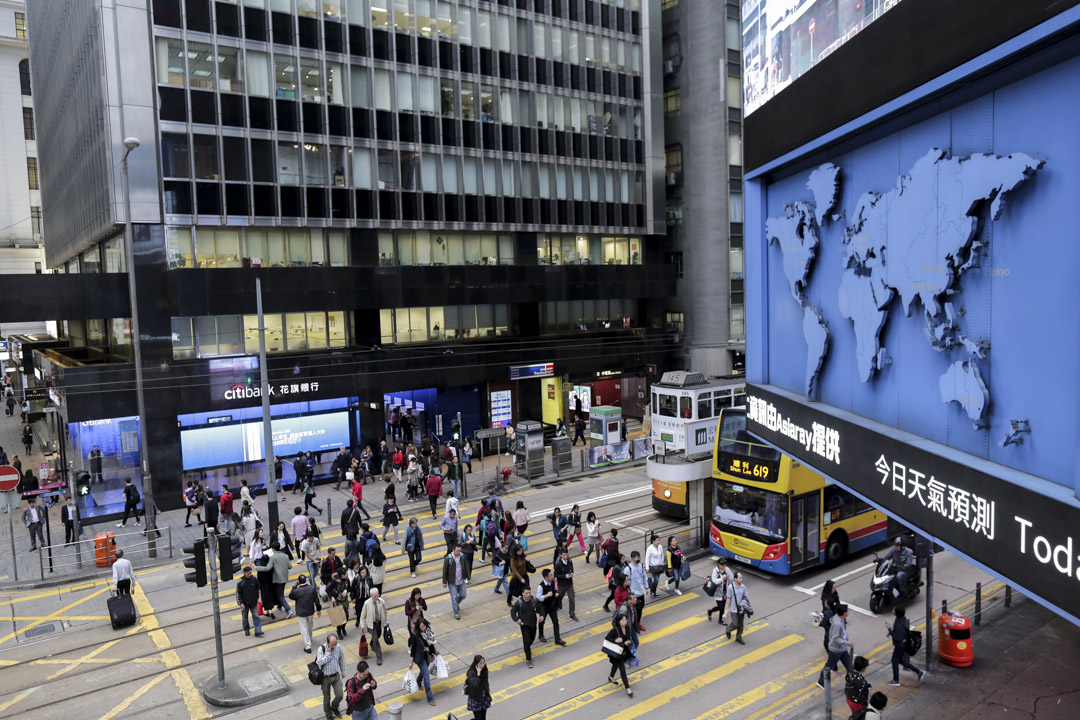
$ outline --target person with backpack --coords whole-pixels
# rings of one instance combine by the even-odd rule
[[[316,662],[322,673],[323,710],[326,720],[333,720],[342,716],[338,708],[343,700],[342,683],[342,678],[346,670],[343,648],[339,645],[337,635],[330,633],[327,637],[325,643],[319,647],[316,657]],[[331,689],[333,693],[333,699],[331,702]]]
[[[485,658],[480,655],[476,655],[471,663],[467,672],[463,690],[468,698],[467,709],[473,713],[473,720],[486,720],[486,713],[493,703],[488,678],[488,670]]]
[[[141,496],[138,489],[133,484],[131,477],[125,477],[124,480],[123,496],[125,500],[124,514],[121,523],[117,523],[117,527],[125,527],[129,514],[134,514],[135,522],[136,527],[141,526],[141,521],[142,515],[138,509],[138,504],[141,500]]]
[[[626,575],[628,559],[621,555],[614,555],[610,564],[606,576],[609,595],[603,606],[604,612],[610,612],[610,605],[614,600],[617,608],[621,603],[616,599],[616,591],[622,586],[622,582]]]
[[[375,705],[374,690],[378,687],[378,683],[370,672],[368,662],[360,661],[357,666],[355,675],[345,683],[346,710],[353,720],[379,720]]]
[[[542,580],[538,585],[536,598],[542,611],[538,619],[538,640],[542,643],[547,642],[544,633],[544,623],[546,618],[550,617],[556,645],[563,646],[567,645],[561,638],[558,619],[558,615],[560,600],[555,580],[550,569],[545,569],[541,572]]]
[[[609,538],[604,541],[600,548],[602,554],[600,560],[600,567],[606,571],[609,561],[619,555],[618,529],[612,527]]]
[[[423,533],[419,527],[417,518],[410,518],[409,524],[405,534],[404,547],[405,551],[408,555],[411,577],[416,578],[416,569],[422,560],[422,551],[424,548],[424,542]]]
[[[891,658],[891,663],[893,674],[892,680],[886,684],[890,686],[899,687],[899,669],[901,665],[905,668],[917,674],[919,681],[923,676],[923,671],[904,659],[908,645],[910,627],[904,607],[894,606],[893,613],[896,619],[892,626],[888,630],[887,634],[892,638],[893,650]]]
[[[857,656],[853,663],[853,670],[847,673],[845,679],[845,699],[853,715],[866,707],[871,687],[864,674],[869,664],[868,660],[862,656]]]

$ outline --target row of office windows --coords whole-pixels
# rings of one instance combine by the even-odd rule
[[[538,16],[530,33],[528,19],[501,12],[437,0],[307,0],[265,0],[242,0],[246,8],[269,10],[276,13],[296,14],[302,18],[322,17],[336,24],[343,20],[349,24],[448,41],[506,52],[514,51],[544,59],[603,66],[611,69],[632,67],[639,73],[641,66],[640,46]],[[187,0],[187,30],[211,33],[208,0]],[[632,30],[640,20],[623,16],[616,23],[609,13],[595,13],[591,3],[586,2],[585,22],[602,24],[606,30]],[[154,21],[159,25],[180,27],[179,0],[154,0]],[[239,36],[238,16],[218,17],[217,32],[222,35]],[[274,17],[274,42],[291,44],[292,28],[280,28],[279,16]],[[318,31],[301,23],[301,44],[318,48]],[[640,12],[640,0],[614,0],[603,4],[629,8],[633,12]],[[570,0],[570,21],[580,20],[577,3]],[[552,15],[562,16],[561,0],[552,3]],[[256,24],[257,19],[245,13],[246,25]],[[546,2],[534,2],[537,12],[542,12]],[[238,0],[223,0],[234,6]],[[255,35],[265,34],[261,27]]]
[[[539,265],[574,265],[578,264],[635,265],[643,263],[641,237],[584,235],[550,234],[537,236],[537,251]]]
[[[303,267],[342,267],[348,265],[347,235],[345,231],[314,229],[268,229],[196,227],[167,227],[166,232],[170,268]]]
[[[400,230],[395,232],[380,232],[378,237],[379,249],[379,264],[384,267],[399,266],[491,265],[512,265],[514,261],[514,246],[512,236],[481,233],[411,231]]]
[[[259,353],[258,315],[223,315],[218,316],[175,317],[171,320],[173,353],[174,359],[252,354]],[[267,353],[282,353],[347,347],[349,336],[346,320],[351,316],[343,311],[264,314]]]
[[[124,239],[121,235],[104,241],[68,261],[61,270],[67,274],[86,273],[115,273],[126,272],[126,261]],[[41,212],[39,208],[31,208],[32,215],[36,215],[36,221],[40,227]]]
[[[162,133],[162,172],[164,178],[269,183],[291,186],[298,185],[388,190],[393,189],[451,194],[520,196],[528,198],[586,200],[637,204],[643,202],[642,172],[577,164],[523,161],[519,164],[508,158],[479,157],[445,153],[371,148],[357,143],[352,146],[265,140],[201,134]]]
[[[633,315],[636,309],[636,302],[628,299],[601,299],[593,300],[548,301],[541,304],[541,327],[543,332],[590,331],[616,329],[631,329],[634,325]]]
[[[381,345],[387,345],[432,342],[449,340],[505,336],[510,334],[509,319],[509,309],[507,305],[466,305],[460,306],[397,308],[380,310]]]
[[[567,94],[518,90],[472,81],[398,71],[277,53],[273,55],[260,51],[199,42],[181,39],[156,37],[156,72],[159,85],[246,94],[256,97],[268,97],[390,111],[414,111],[452,117],[594,133],[641,140],[643,115],[640,106],[580,99]]]

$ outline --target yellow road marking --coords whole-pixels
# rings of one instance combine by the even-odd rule
[[[154,677],[142,686],[120,703],[101,716],[100,720],[111,720],[129,707],[136,701],[151,689],[168,676],[163,673]]]
[[[696,720],[720,720],[759,701],[768,695],[785,688],[788,682],[801,680],[819,673],[827,658],[823,657],[815,660],[774,680],[765,683],[699,716]]]
[[[195,686],[189,674],[182,664],[165,630],[161,629],[159,621],[144,592],[133,594],[137,610],[146,629],[156,648],[161,651],[161,657],[181,696],[192,720],[206,720],[211,716],[201,696]]]
[[[63,675],[84,662],[91,661],[106,650],[117,644],[120,640],[114,640],[105,643],[96,648],[91,652],[80,658],[72,660],[68,665],[62,668],[52,675],[47,678],[47,682],[53,680]]]
[[[562,637],[569,645],[584,639],[606,634],[610,628],[606,622],[596,627],[585,629]],[[658,612],[698,598],[694,595],[688,594],[667,599],[648,606],[654,611]],[[489,665],[489,670],[493,672],[525,663],[524,653],[512,656]],[[460,686],[464,681],[464,672],[458,676],[445,679],[437,683],[432,683],[432,692],[436,693]],[[408,704],[422,699],[426,700],[426,696],[422,691],[414,695],[393,697],[393,701]],[[533,650],[533,658],[555,651],[559,646],[550,643]],[[389,688],[395,683],[400,684],[406,669],[394,673],[385,682]],[[304,701],[304,706],[309,709],[321,706],[322,696]],[[388,711],[387,703],[382,703],[376,706],[379,713]]]
[[[47,620],[76,621],[74,620],[93,621],[108,620],[110,616],[104,615],[66,615],[62,616],[19,616],[5,617],[4,620],[20,621]]]
[[[607,655],[598,652],[498,692],[493,697],[496,702],[510,698],[548,682],[595,665],[608,663]],[[636,682],[702,656],[734,641],[723,637],[718,637],[637,671],[632,671]],[[529,720],[550,720],[579,710],[586,705],[610,694],[614,686],[606,684],[530,716]],[[665,634],[643,639],[641,645],[657,640],[665,640],[671,633],[701,624],[701,618],[695,616],[665,628]],[[745,635],[765,628],[768,624],[758,623],[747,628]],[[464,705],[449,712],[465,712]],[[791,636],[801,640],[800,636]],[[781,640],[772,644],[777,645]]]
[[[0,714],[24,699],[38,688],[34,687],[27,690],[21,693],[10,700],[0,705]]]
[[[75,607],[109,590],[107,587],[102,589],[81,598],[50,614],[30,623],[26,626],[15,631],[7,635],[0,639],[0,645],[12,639],[18,635],[51,619],[55,619]]]

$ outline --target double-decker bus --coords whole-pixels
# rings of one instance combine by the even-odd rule
[[[746,431],[745,409],[726,409],[721,413],[713,460],[713,514],[710,531],[710,548],[714,553],[777,574],[786,574],[821,565],[835,565],[849,553],[885,541],[889,535],[887,516],[796,460],[759,441]]]
[[[652,385],[649,418],[652,447],[648,467],[653,487],[653,507],[659,512],[672,518],[685,519],[689,517],[689,486],[709,479],[717,419],[725,408],[745,405],[745,377],[709,378],[700,373],[674,371],[664,373],[660,381]]]

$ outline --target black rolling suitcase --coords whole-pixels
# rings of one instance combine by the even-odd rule
[[[131,595],[111,596],[107,601],[107,605],[112,627],[117,629],[135,624],[137,617],[135,606]]]

